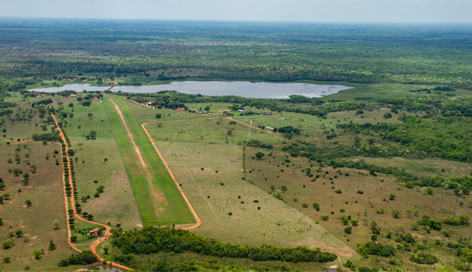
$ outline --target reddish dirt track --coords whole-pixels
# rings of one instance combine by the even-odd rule
[[[91,245],[91,250],[97,257],[101,262],[106,261],[98,255],[96,249],[99,244],[103,241],[111,236],[111,227],[104,224],[99,223],[84,219],[77,214],[76,210],[75,205],[72,205],[73,213],[76,218],[82,221],[93,224],[98,226],[105,227],[106,231],[104,237],[101,237],[95,242]],[[71,179],[72,175],[70,165],[70,158],[67,152],[68,148],[64,135],[61,129],[58,125],[55,115],[51,114],[54,120],[56,128],[60,133],[63,143],[67,146],[65,151],[67,160],[67,166],[69,169],[67,181],[72,189],[72,193],[74,186]],[[107,261],[107,264],[111,265],[117,268],[125,270],[131,270],[133,269],[119,264]],[[67,221],[68,222],[69,216],[68,209],[69,211],[68,202],[68,197],[66,193],[65,186],[64,185],[65,207],[66,207]],[[75,246],[70,240],[71,232],[70,228],[68,228],[68,242],[71,247],[78,252],[83,252]],[[71,196],[71,202],[74,203],[73,193]],[[64,184],[65,184],[66,180],[65,174],[63,177]]]

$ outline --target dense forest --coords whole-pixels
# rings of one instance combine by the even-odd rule
[[[101,76],[110,78],[139,73],[145,75],[152,71],[162,70],[158,80],[181,79],[191,77],[231,79],[253,79],[271,81],[315,80],[362,82],[369,83],[378,82],[448,84],[454,87],[472,88],[472,75],[470,71],[471,58],[469,51],[472,41],[470,37],[472,30],[467,26],[375,25],[337,25],[292,23],[282,25],[275,23],[185,22],[153,21],[87,20],[1,19],[0,24],[0,77],[18,80],[0,84],[1,89],[18,90],[28,85],[63,76],[73,76],[85,79],[91,77],[100,80]],[[182,75],[182,69],[197,69],[198,73]]]

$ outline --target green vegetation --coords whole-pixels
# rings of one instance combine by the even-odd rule
[[[117,142],[120,149],[127,173],[136,198],[139,211],[144,225],[166,225],[188,223],[195,222],[187,206],[175,185],[170,175],[141,127],[124,100],[114,100],[120,109],[125,119],[126,124],[130,131],[142,158],[141,159],[127,135],[126,130],[113,104],[109,99],[105,99],[104,104]],[[140,159],[146,166],[144,169]]]
[[[265,245],[259,248],[248,246],[233,245],[228,243],[222,243],[218,241],[193,234],[187,231],[170,228],[162,228],[146,227],[138,231],[130,231],[124,233],[120,230],[113,231],[112,244],[117,247],[125,254],[135,253],[139,255],[156,253],[161,251],[179,253],[186,251],[190,251],[204,255],[209,255],[222,257],[245,258],[249,258],[256,261],[281,260],[292,262],[330,262],[335,260],[337,256],[334,254],[323,252],[320,249],[312,250],[306,247],[284,248]],[[159,244],[155,245],[148,242],[155,240],[159,240]]]
[[[72,204],[81,217],[115,227],[112,239],[107,239],[98,246],[98,252],[103,258],[144,271],[156,270],[315,271],[334,264],[358,271],[472,270],[470,230],[472,175],[471,155],[472,80],[470,65],[470,26],[398,26],[265,24],[162,22],[66,22],[35,19],[27,23],[3,18],[0,22],[0,170],[0,204],[3,212],[0,220],[1,270],[76,270],[81,266],[97,262],[96,256],[88,250],[97,237],[88,234],[96,225],[82,221],[72,214]],[[338,84],[355,88],[315,99],[293,94],[287,99],[255,99],[228,95],[212,96],[184,94],[170,90],[153,93],[120,93],[120,86],[163,84],[176,80],[238,80]],[[68,83],[88,83],[98,86],[116,86],[106,93],[65,91],[55,94],[25,91],[30,88],[61,86]],[[178,228],[193,226],[195,221],[180,193],[180,187],[204,224],[185,232]],[[84,252],[75,256],[67,243],[66,227],[71,231],[70,241]],[[153,146],[157,147],[178,181],[177,187]],[[61,138],[51,115],[56,117],[66,141],[60,147]],[[62,186],[62,169],[73,183]],[[63,210],[64,186],[69,210]],[[123,124],[115,104],[124,116]]]

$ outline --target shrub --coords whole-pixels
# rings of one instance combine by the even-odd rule
[[[386,244],[371,242],[369,242],[365,244],[360,244],[356,247],[356,251],[362,255],[375,255],[383,257],[388,257],[395,256],[396,254],[395,248],[393,246]]]
[[[431,254],[423,252],[417,252],[416,254],[412,253],[411,255],[410,253],[410,261],[420,264],[433,264],[438,263],[438,258],[435,256]]]
[[[346,228],[345,227],[344,232],[347,234],[351,234],[352,232],[352,227],[350,226]]]
[[[459,220],[452,216],[448,216],[450,217],[447,217],[443,219],[443,223],[446,224],[455,226],[459,225]]]
[[[58,266],[79,265],[85,265],[94,263],[98,261],[98,258],[93,254],[91,250],[85,250],[79,254],[74,255],[74,254],[70,257],[66,259],[61,260],[58,264]]]

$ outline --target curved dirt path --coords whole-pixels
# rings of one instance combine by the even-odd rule
[[[186,203],[194,218],[196,222],[195,225],[190,226],[186,227],[181,227],[181,229],[188,230],[197,228],[202,225],[202,221],[198,216],[193,207],[189,201],[181,188],[172,172],[161,154],[154,144],[154,140],[150,136],[146,129],[141,125],[151,143],[167,170]],[[146,172],[147,167],[144,162],[138,147],[134,142],[133,136],[126,123],[123,116],[121,111],[116,103],[111,99],[109,100],[114,104],[115,108],[118,113],[123,124],[132,142],[136,152],[140,158],[142,164]],[[148,185],[153,188],[152,184]]]
[[[107,261],[100,257],[97,252],[96,249],[99,244],[107,238],[111,236],[111,227],[107,225],[99,223],[84,219],[78,215],[76,210],[75,205],[72,205],[73,213],[76,218],[82,221],[96,225],[100,226],[105,227],[106,231],[104,237],[100,237],[96,242],[92,243],[91,250],[97,257],[101,262],[105,261],[109,264],[115,267],[125,270],[132,270],[134,269],[119,264]],[[70,165],[70,158],[67,152],[68,150],[68,146],[64,135],[56,120],[55,116],[51,113],[55,123],[56,129],[58,130],[63,142],[65,145],[65,150],[67,161],[68,172],[69,176],[67,180],[71,188],[72,196],[67,196],[65,188],[65,184],[66,180],[65,175],[65,169],[64,172],[63,179],[64,185],[65,207],[66,207],[67,223],[70,218],[69,211],[68,198],[71,197],[72,204],[75,203],[73,191],[74,186],[72,182],[72,175]],[[68,225],[68,242],[71,247],[78,252],[82,252],[82,250],[78,249],[77,246],[70,241],[71,235],[71,231]]]

